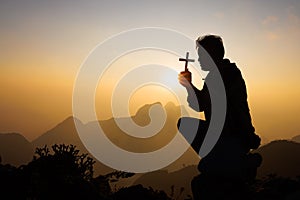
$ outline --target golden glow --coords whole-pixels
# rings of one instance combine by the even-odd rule
[[[175,66],[173,70],[180,70],[180,67],[176,66],[178,57],[171,54],[163,51],[151,50],[143,50],[130,53],[118,59],[110,65],[108,69],[103,76],[98,85],[96,93],[96,109],[97,115],[99,119],[107,119],[112,117],[111,105],[112,95],[115,88],[121,79],[123,75],[127,73],[131,73],[134,68],[158,63],[163,66]],[[170,101],[178,104],[175,94],[177,87],[181,87],[177,81],[177,76],[172,77],[173,81],[168,74],[161,74],[162,78],[172,81],[171,86],[172,84],[173,88],[169,88],[174,91],[169,91],[162,86],[150,84],[146,85],[143,87],[139,88],[135,91],[129,91],[132,96],[128,97],[128,104],[125,97],[119,100],[121,104],[129,106],[129,114],[135,114],[138,108],[142,107],[145,104],[149,104],[157,102],[160,102],[164,105]],[[128,116],[125,112],[120,116]],[[125,96],[125,91],[116,91],[121,93],[123,92]],[[140,85],[136,85],[137,88]],[[159,74],[155,74],[156,76]]]
[[[247,84],[250,107],[254,124],[257,132],[270,140],[278,138],[289,138],[300,133],[299,117],[300,113],[300,78],[299,56],[300,48],[299,42],[300,28],[299,5],[288,0],[283,3],[276,3],[270,7],[267,3],[253,1],[246,3],[229,1],[225,4],[207,3],[204,8],[201,2],[193,2],[187,5],[183,2],[176,2],[169,4],[162,2],[160,7],[140,3],[141,9],[133,10],[120,1],[121,6],[116,7],[108,2],[106,6],[100,1],[82,6],[75,6],[70,9],[69,5],[57,5],[60,9],[55,10],[55,3],[50,7],[43,4],[30,5],[9,1],[0,5],[0,24],[1,28],[0,49],[0,132],[21,132],[27,139],[32,140],[72,114],[72,91],[77,72],[81,64],[90,51],[100,42],[112,35],[131,28],[150,26],[156,26],[178,30],[193,38],[209,33],[219,34],[223,37],[226,51],[226,56],[236,63],[242,72]],[[134,52],[117,60],[112,65],[119,69],[113,72],[116,77],[132,67],[153,62],[163,65],[172,66],[180,73],[183,64],[178,62],[178,57],[169,53],[150,51]],[[168,100],[175,101],[174,97],[169,95],[159,88],[142,88],[131,97],[129,109],[132,114],[144,103],[151,103],[155,101],[162,101],[164,105]],[[99,105],[103,105],[106,110],[110,105],[106,98],[110,96],[113,86],[118,78],[104,79],[105,87],[97,88],[96,95],[96,108],[98,117],[105,119],[111,117],[111,113],[107,110],[100,114]],[[201,77],[193,78],[196,84],[201,88]],[[147,95],[149,91],[159,97]],[[185,11],[181,8],[188,5]],[[141,16],[137,10],[143,11]]]
[[[152,104],[156,102],[160,102],[164,105],[165,105],[169,102],[173,102],[175,105],[179,105],[179,103],[175,95],[174,95],[165,89],[159,86],[147,86],[149,87],[144,87],[134,93],[130,99],[129,106],[129,110],[131,115],[135,115],[138,109],[144,105],[147,104]],[[146,94],[151,94],[149,95]]]

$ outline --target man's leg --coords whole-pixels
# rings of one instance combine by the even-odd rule
[[[178,129],[190,144],[197,154],[198,154],[206,134],[208,126],[206,121],[195,118],[185,117],[179,119],[177,125]]]
[[[201,192],[200,189],[201,189],[200,185],[201,179],[200,175],[196,176],[195,176],[192,181],[191,183],[191,187],[193,196],[193,199],[196,200],[200,199]]]

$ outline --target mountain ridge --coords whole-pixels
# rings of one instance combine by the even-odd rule
[[[50,146],[57,143],[73,144],[78,147],[78,149],[84,153],[89,153],[80,139],[75,125],[74,120],[78,120],[76,124],[78,126],[83,130],[87,130],[89,127],[93,127],[99,123],[104,130],[109,133],[107,136],[111,141],[121,148],[134,152],[148,152],[162,147],[172,140],[177,132],[177,120],[181,115],[182,107],[173,103],[169,103],[164,106],[160,103],[157,102],[152,104],[147,104],[139,108],[135,115],[130,118],[123,117],[119,118],[112,118],[104,120],[92,121],[84,124],[77,118],[70,116],[53,127],[37,138],[32,142],[33,148],[42,147],[45,145]],[[149,115],[149,110],[154,105],[159,105],[165,111],[166,117],[166,127],[159,133],[149,138],[144,139],[142,138],[134,138],[121,131],[115,122],[125,120],[132,120],[139,125],[144,126],[148,124],[150,118]],[[195,164],[199,159],[194,153],[191,160],[190,150],[171,166],[168,167],[172,171],[176,170],[182,167],[182,163]],[[99,162],[96,162],[95,167],[96,174],[108,173],[114,170],[106,166]],[[154,114],[153,119],[156,118]]]
[[[71,115],[30,143],[29,141],[20,134],[16,133],[10,133],[0,134],[0,153],[3,163],[9,163],[15,165],[19,165],[24,164],[32,159],[35,147],[41,147],[45,145],[59,144],[63,143],[76,145],[82,153],[87,153],[87,150],[81,141],[77,133],[74,121],[78,122],[77,125],[84,127],[89,126],[89,123],[99,123],[99,121],[91,122],[84,124],[78,119],[72,116]],[[269,173],[276,173],[282,176],[296,176],[298,174],[300,167],[300,163],[298,163],[300,152],[298,143],[282,140],[283,141],[272,142],[262,146],[254,152],[262,153],[263,159],[263,164],[258,170],[258,175],[261,177]],[[197,165],[199,158],[193,150],[190,147],[178,160],[163,169],[169,172],[174,172],[182,169],[190,165]],[[171,103],[167,103],[164,107],[166,113],[174,130],[176,128],[175,120],[181,116],[181,107]],[[99,162],[95,164],[96,174],[106,174],[114,170]],[[156,103],[150,104],[141,107],[141,112],[137,112],[133,117],[143,117],[149,114],[149,108],[153,105],[159,105]],[[129,150],[140,150],[140,152],[146,152],[150,150],[151,145],[148,146],[138,140],[137,142],[140,146],[129,145],[132,148]],[[126,140],[119,137],[116,137],[110,140],[117,143],[121,147],[128,145]],[[19,148],[13,148],[12,159],[8,159],[9,149],[15,146]],[[164,142],[169,142],[172,138],[172,134],[167,135],[167,133],[161,136],[168,137]],[[112,118],[104,121],[108,123],[114,120],[126,119],[128,118]],[[153,140],[161,142],[159,137]],[[279,166],[286,163],[286,167]],[[160,148],[158,144],[155,148]],[[17,142],[12,140],[18,140]],[[293,167],[294,164],[297,167]]]
[[[291,138],[292,141],[300,143],[300,135],[297,135]]]
[[[5,164],[12,164],[18,166],[24,164],[28,162],[33,158],[34,148],[32,144],[22,135],[19,133],[12,132],[14,133],[0,133],[0,150],[1,162]]]
[[[263,158],[262,165],[258,169],[258,177],[262,177],[269,174],[276,174],[280,176],[287,177],[295,177],[300,176],[300,143],[295,142],[288,140],[276,140],[260,147],[256,150],[254,152],[260,153]]]

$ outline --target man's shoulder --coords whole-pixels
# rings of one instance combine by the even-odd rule
[[[241,72],[235,63],[230,62],[230,60],[228,59],[224,59],[221,65],[222,65],[220,69],[220,72],[222,75],[227,77],[228,76],[232,78],[237,76],[241,76]]]

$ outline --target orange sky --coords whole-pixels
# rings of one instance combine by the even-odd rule
[[[300,5],[298,1],[274,1],[272,5],[259,1],[243,2],[231,0],[225,5],[200,1],[191,1],[187,3],[173,0],[171,4],[159,1],[159,8],[155,2],[126,1],[127,5],[122,1],[113,4],[107,1],[91,1],[87,3],[76,1],[72,3],[66,1],[54,2],[13,1],[0,1],[0,25],[1,29],[0,44],[0,112],[0,132],[21,132],[27,139],[32,140],[67,117],[72,115],[72,93],[74,81],[81,64],[89,53],[98,43],[119,32],[134,28],[152,26],[173,29],[181,32],[192,38],[196,38],[200,35],[211,33],[219,34],[223,37],[226,50],[226,56],[238,65],[242,72],[247,83],[250,107],[254,124],[258,133],[268,140],[277,138],[289,138],[300,133],[300,107],[299,103],[300,95],[300,68],[298,59],[300,50],[299,40],[300,30]],[[152,54],[157,59],[163,59],[162,64],[166,62],[182,67],[175,56],[164,54],[158,55]],[[124,64],[136,64],[129,55],[117,61]],[[130,107],[131,113],[144,103],[138,92],[134,98],[139,99],[136,107]],[[143,56],[150,56],[149,52],[140,52],[138,62],[143,64]],[[156,100],[165,101],[154,97],[145,99],[145,104]]]

